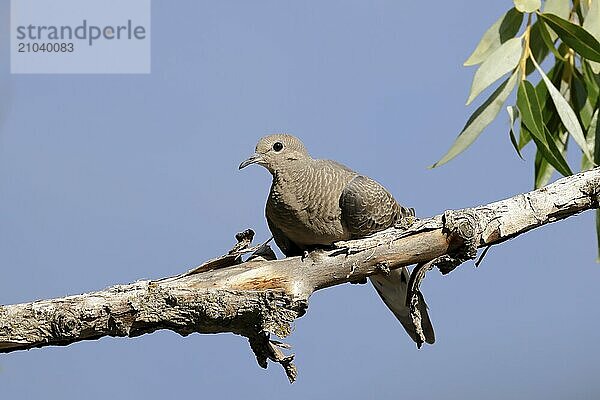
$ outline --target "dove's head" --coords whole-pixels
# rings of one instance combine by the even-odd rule
[[[292,167],[295,161],[307,159],[310,157],[302,142],[297,138],[291,135],[285,134],[271,134],[260,139],[256,146],[254,154],[240,164],[239,169],[255,163],[263,166],[268,169],[271,173],[275,173],[280,168]]]

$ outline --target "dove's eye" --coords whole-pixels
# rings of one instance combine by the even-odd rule
[[[282,150],[284,146],[283,145],[281,142],[275,142],[272,147],[275,152],[278,152]]]

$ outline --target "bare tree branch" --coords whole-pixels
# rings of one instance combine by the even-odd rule
[[[475,257],[477,249],[500,243],[537,227],[598,207],[600,167],[558,181],[541,189],[475,208],[452,211],[427,219],[415,221],[409,228],[392,228],[367,238],[336,243],[331,249],[313,251],[303,258],[295,257],[270,261],[258,256],[242,263],[241,256],[257,248],[265,255],[265,246],[249,248],[252,237],[250,231],[238,236],[238,243],[229,254],[207,262],[185,274],[156,281],[141,281],[131,284],[114,286],[103,291],[15,305],[0,306],[0,353],[46,346],[61,346],[84,340],[94,340],[104,336],[133,337],[167,328],[180,334],[230,332],[247,337],[260,365],[266,369],[268,359],[282,364],[290,381],[295,380],[296,372],[292,356],[285,356],[281,350],[287,345],[270,339],[270,333],[282,338],[290,334],[292,322],[305,313],[310,295],[317,290],[349,282],[359,281],[375,273],[382,273],[403,266],[419,263],[425,267],[413,273],[410,286],[416,291],[427,267],[437,266],[442,273],[448,273],[458,265]]]

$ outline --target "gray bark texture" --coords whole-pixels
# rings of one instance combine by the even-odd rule
[[[230,332],[247,337],[260,365],[265,368],[269,359],[282,365],[291,382],[297,377],[292,355],[286,356],[281,349],[289,348],[285,344],[271,339],[271,334],[283,338],[290,334],[292,322],[306,312],[310,295],[317,290],[345,283],[362,281],[370,275],[417,263],[411,275],[408,301],[414,313],[412,321],[419,322],[416,292],[426,272],[436,265],[444,275],[463,262],[475,258],[478,248],[487,248],[538,227],[598,207],[598,193],[600,189],[600,167],[555,181],[544,188],[478,207],[451,211],[427,219],[416,220],[409,226],[391,228],[366,238],[335,243],[333,248],[314,251],[303,256],[271,261],[273,253],[266,245],[250,247],[253,232],[249,230],[236,236],[238,243],[227,255],[208,261],[196,268],[180,275],[153,281],[139,281],[133,284],[117,285],[101,291],[66,297],[20,304],[0,306],[0,352],[4,353],[46,346],[64,346],[78,341],[98,339],[105,336],[134,337],[167,328],[180,334]],[[242,256],[251,253],[250,258],[243,262]]]

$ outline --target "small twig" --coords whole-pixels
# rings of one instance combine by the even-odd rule
[[[256,250],[250,255],[246,261],[255,260],[253,259],[261,258],[268,261],[277,259],[276,255],[272,249],[268,244],[274,238],[272,237],[266,241],[258,246],[255,246]]]
[[[479,266],[488,252],[492,245],[490,245],[486,247],[485,248],[475,263],[475,267],[479,267]]]
[[[242,262],[241,256],[246,254],[253,253],[253,258],[261,256],[266,260],[271,260],[276,258],[274,253],[268,244],[272,239],[272,237],[265,242],[257,246],[249,247],[254,237],[254,232],[251,228],[234,235],[238,241],[227,254],[207,261],[200,265],[181,274],[153,281],[154,282],[163,282],[174,281],[181,278],[209,271],[233,266]]]
[[[288,349],[292,346],[281,342],[270,339],[270,334],[263,332],[249,339],[251,348],[256,356],[259,366],[266,369],[268,365],[267,363],[267,359],[280,364],[283,368],[291,384],[297,379],[297,368],[293,362],[295,355],[293,354],[287,356],[279,349],[282,348]]]
[[[419,308],[419,302],[422,297],[420,290],[420,286],[427,272],[432,269],[435,264],[438,260],[437,258],[426,263],[421,263],[416,265],[411,273],[407,287],[407,292],[406,305],[410,307],[410,315],[420,340],[416,343],[419,349],[426,340],[424,332],[421,324],[422,318]]]
[[[291,346],[275,341],[269,340],[268,344],[271,354],[269,357],[272,361],[280,364],[283,368],[290,383],[294,383],[297,377],[297,368],[293,362],[295,355],[293,354],[287,356],[278,348],[281,347],[288,348]]]

